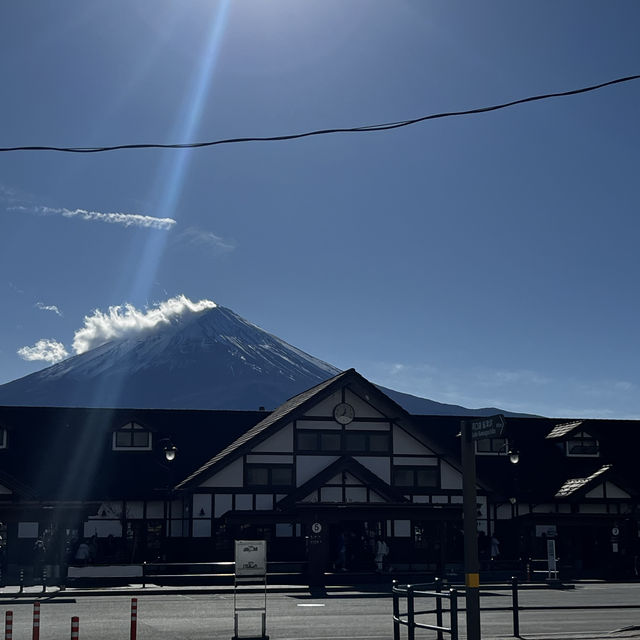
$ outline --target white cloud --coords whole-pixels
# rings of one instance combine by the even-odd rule
[[[30,347],[26,346],[17,350],[18,355],[25,360],[30,361],[44,361],[53,364],[65,359],[69,356],[63,344],[51,339],[40,339],[34,346]]]
[[[195,227],[188,227],[179,235],[178,240],[189,242],[195,245],[203,246],[221,252],[228,252],[232,251],[236,248],[236,244],[232,241],[224,239],[212,232],[202,230]]]
[[[214,302],[205,299],[194,303],[183,294],[159,303],[153,308],[141,311],[130,304],[109,307],[108,311],[104,313],[99,310],[95,310],[93,315],[84,317],[84,326],[74,333],[73,348],[77,355],[101,345],[110,340],[142,332],[152,328],[161,323],[169,323],[171,319],[188,312],[196,313],[217,306]]]
[[[45,305],[45,304],[41,302],[36,302],[35,307],[41,310],[50,311],[54,312],[57,315],[62,317],[62,313],[56,305]]]
[[[96,221],[114,224],[118,224],[127,227],[134,227],[151,228],[163,230],[170,230],[177,222],[171,218],[160,218],[144,215],[131,213],[90,211],[82,209],[55,208],[43,206],[33,207],[15,206],[10,208],[11,210],[22,211],[31,211],[45,215],[61,215],[68,218],[77,217],[87,221]]]

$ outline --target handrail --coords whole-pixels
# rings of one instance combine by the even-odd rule
[[[458,590],[454,588],[442,592],[442,581],[437,577],[434,583],[399,585],[396,579],[392,583],[394,640],[400,640],[400,625],[406,626],[408,630],[408,640],[415,640],[415,629],[418,628],[436,631],[438,640],[443,640],[443,633],[449,634],[452,640],[458,640],[458,608],[457,604]],[[415,611],[415,597],[431,597],[435,599],[436,605],[435,610],[425,610]],[[443,612],[447,610],[442,607],[442,600],[449,601],[450,628],[443,626]],[[417,621],[415,616],[436,613],[436,625]],[[406,596],[406,612],[402,613],[400,609],[400,596]]]

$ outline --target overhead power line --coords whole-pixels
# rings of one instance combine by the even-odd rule
[[[573,90],[532,96],[495,105],[459,111],[438,113],[401,121],[344,128],[331,128],[284,135],[259,137],[242,137],[200,142],[167,144],[153,143],[124,144],[111,146],[89,147],[22,146],[12,147],[0,147],[0,152],[25,151],[51,151],[73,153],[98,153],[119,150],[148,149],[190,149],[237,143],[285,141],[308,137],[340,133],[358,133],[391,130],[413,125],[424,121],[459,116],[472,115],[494,111],[526,103],[590,92],[609,86],[640,79],[640,75],[633,75],[612,80],[602,83]]]

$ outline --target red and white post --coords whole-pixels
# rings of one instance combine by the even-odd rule
[[[13,636],[13,611],[7,611],[5,617],[5,640],[12,640]]]
[[[33,621],[32,640],[39,640],[40,624],[40,603],[35,601],[33,611]]]
[[[71,618],[71,640],[79,640],[79,617],[75,616]]]
[[[132,598],[131,603],[131,621],[130,640],[136,640],[137,634],[137,598]]]

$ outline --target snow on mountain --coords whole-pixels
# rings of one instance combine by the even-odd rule
[[[338,373],[338,369],[294,347],[245,320],[229,309],[217,306],[199,312],[176,315],[168,322],[158,324],[132,336],[113,340],[40,371],[0,386],[0,404],[16,406],[60,406],[256,410],[260,407],[273,409],[292,396]],[[451,415],[487,415],[498,410],[470,410],[380,388],[412,413]]]

